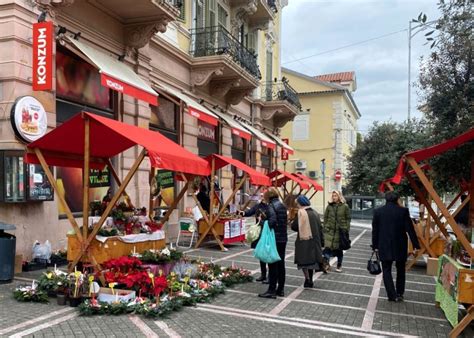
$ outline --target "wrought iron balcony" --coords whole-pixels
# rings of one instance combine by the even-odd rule
[[[286,101],[300,110],[301,106],[298,96],[297,92],[293,89],[287,80],[284,77],[281,82],[266,82],[262,88],[262,99],[265,101]]]
[[[257,57],[246,48],[229,32],[224,28],[220,26],[210,27],[200,28],[191,30],[191,47],[190,52],[192,56],[197,58],[199,57],[221,55],[227,55],[231,57],[233,61],[239,65],[254,77],[261,80],[261,74],[257,62]]]
[[[267,0],[267,3],[270,8],[275,12],[279,11],[278,10],[276,2],[276,0]]]

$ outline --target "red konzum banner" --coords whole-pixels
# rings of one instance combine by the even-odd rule
[[[122,93],[128,95],[132,96],[140,100],[142,100],[156,106],[158,105],[157,95],[152,94],[146,91],[126,83],[115,78],[105,73],[101,73],[101,83],[102,85],[111,89]]]
[[[53,37],[54,31],[53,22],[41,22],[33,24],[33,37],[32,46],[33,50],[32,71],[33,72],[32,77],[33,82],[32,87],[34,91],[52,90],[53,68]]]
[[[288,160],[290,151],[284,147],[281,147],[281,160],[285,160],[284,161]],[[287,144],[289,144],[289,139],[287,138],[285,138],[281,140]]]

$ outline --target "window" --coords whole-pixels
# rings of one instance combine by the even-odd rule
[[[309,115],[301,115],[295,117],[293,122],[293,126],[292,135],[293,140],[298,141],[308,140],[309,138]]]
[[[180,3],[180,8],[179,6],[180,12],[178,18],[181,21],[185,21],[186,19],[185,5],[185,1],[183,0]]]
[[[150,123],[150,129],[158,131],[162,134],[176,143],[179,143],[178,131],[179,121],[179,106],[162,96],[161,95],[159,106],[150,105],[151,110]]]
[[[246,140],[236,135],[232,135],[232,147],[231,152],[232,154],[232,158],[236,159],[244,163],[246,163]]]
[[[272,166],[273,152],[271,149],[267,148],[263,148],[261,156],[261,160],[262,164],[261,165],[263,169],[263,173],[266,174],[270,173],[272,170]]]
[[[218,129],[217,127],[200,120],[198,120],[198,152],[199,156],[204,157],[218,152],[218,146],[217,142],[218,138]]]
[[[0,177],[2,177],[0,184],[0,201],[10,203],[14,203],[30,201],[49,201],[54,199],[54,191],[44,171],[40,165],[30,164],[26,164],[23,159],[24,151],[0,151]]]
[[[218,11],[218,25],[222,27],[227,28],[227,19],[228,15],[226,10],[219,4],[217,5]]]

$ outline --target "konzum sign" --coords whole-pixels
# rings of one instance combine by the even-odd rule
[[[53,29],[54,31],[53,22],[33,23],[33,57],[32,76],[33,82],[32,87],[34,91],[52,90],[53,66]]]

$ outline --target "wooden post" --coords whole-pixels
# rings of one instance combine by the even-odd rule
[[[471,176],[469,188],[469,195],[471,199],[469,209],[469,226],[472,230],[474,227],[474,155],[473,153],[471,160]],[[474,258],[474,257],[471,252],[471,258]]]
[[[177,197],[174,199],[172,203],[169,207],[166,213],[161,221],[163,224],[167,222],[171,215],[173,211],[176,207],[179,202],[183,197],[188,189],[189,185],[189,181],[187,181],[184,186],[181,190]]]
[[[466,238],[466,237],[446,207],[443,203],[441,199],[432,186],[423,171],[413,157],[406,157],[406,160],[410,166],[414,169],[428,193],[429,193],[447,221],[451,226],[457,238],[471,257],[474,257],[474,248],[472,248],[471,244]]]
[[[261,190],[262,186],[259,186],[252,196],[250,197],[249,198],[247,202],[245,203],[241,209],[244,210],[247,208],[250,203],[252,198],[258,195],[259,191]]]
[[[210,205],[209,216],[212,223],[214,211],[214,194],[215,170],[215,158],[216,157],[212,156],[211,165],[211,175],[210,186],[211,184],[210,191]]]
[[[118,175],[110,160],[111,159],[105,159],[105,161],[112,175],[118,186],[122,185],[121,184],[121,180]],[[126,199],[128,206],[133,208],[133,205],[131,204],[131,200],[128,194],[124,190],[123,194],[126,198]]]
[[[454,338],[458,337],[465,328],[473,321],[474,321],[474,305],[470,305],[467,309],[467,313],[463,319],[459,322],[457,326],[453,328],[451,332],[449,334],[449,338]]]
[[[203,240],[214,226],[216,222],[224,211],[237,192],[241,187],[246,180],[247,180],[248,176],[246,173],[244,176],[227,200],[221,208],[217,215],[212,220],[203,234],[198,240],[196,244],[196,247],[200,247],[199,246]]]
[[[318,190],[315,189],[315,190],[309,199],[310,200],[315,196],[318,191]]]
[[[70,271],[79,261],[100,229],[113,208],[120,197],[133,176],[135,174],[144,158],[147,150],[143,148],[139,156],[128,173],[118,190],[112,198],[98,222],[95,224],[93,229],[85,241],[83,248],[74,259],[71,264]]]
[[[44,157],[40,149],[34,147],[34,151],[37,157],[53,188],[57,193],[56,195],[65,210],[67,217],[75,232],[79,242],[82,243],[84,239],[77,223],[66,201],[63,196],[59,194],[59,190],[55,179],[49,167],[46,162]]]
[[[150,220],[153,220],[154,214],[154,201],[151,189],[151,184],[152,186],[153,179],[155,176],[155,168],[153,167],[150,168],[149,177],[149,184],[150,188],[149,201],[149,208],[148,213]]]
[[[90,121],[88,117],[85,117],[84,126],[84,154],[83,177],[83,237],[87,239],[88,233],[88,227],[89,205],[89,190],[90,182],[89,183],[90,172]]]

